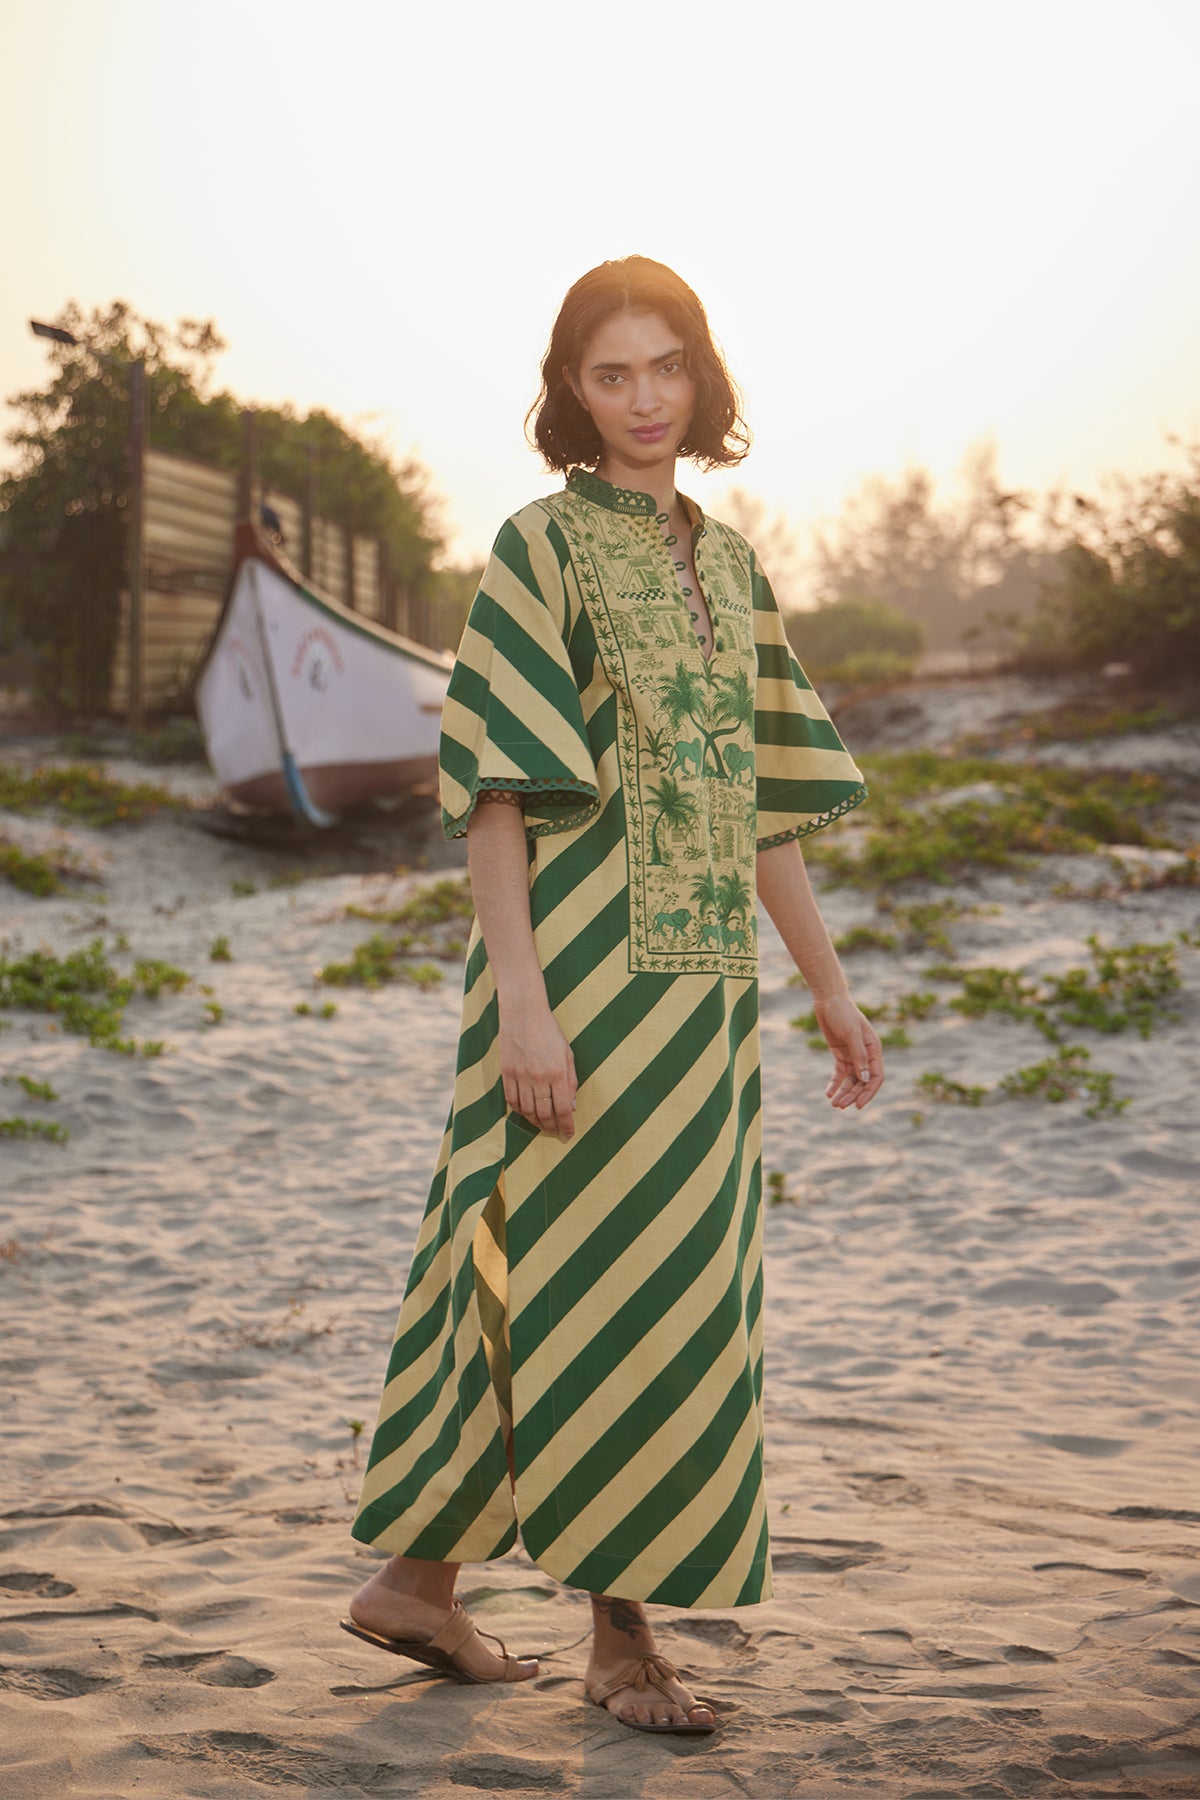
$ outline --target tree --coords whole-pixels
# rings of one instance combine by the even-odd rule
[[[747,912],[753,900],[753,893],[748,883],[738,870],[729,870],[721,875],[717,884],[718,912],[721,923],[728,926],[730,920],[736,913],[745,925]]]
[[[1107,498],[1097,502],[1074,496],[1068,518],[1063,522],[1057,577],[1048,583],[1038,613],[1026,624],[1017,653],[1025,666],[1042,669],[1097,668],[1110,661],[1129,664],[1143,680],[1198,683],[1200,668],[1200,443],[1186,449],[1187,467],[1180,473],[1163,473],[1135,481],[1111,481]]]
[[[658,700],[673,731],[680,731],[686,720],[696,727],[702,741],[702,766],[712,759],[712,773],[728,780],[728,772],[717,743],[718,738],[735,734],[744,727],[753,730],[755,703],[754,692],[745,670],[739,670],[733,677],[716,674],[707,666],[702,674],[691,669],[680,658],[672,675],[661,679],[657,687]]]
[[[689,792],[681,788],[671,776],[664,774],[658,783],[650,788],[654,810],[651,831],[651,865],[664,866],[667,859],[663,856],[658,834],[663,823],[674,829],[686,829],[696,821],[699,809],[695,797]]]
[[[698,910],[702,921],[706,914],[711,912],[715,918],[719,918],[720,899],[715,875],[710,865],[693,879],[689,897]]]
[[[816,532],[814,542],[815,595],[818,603],[847,602],[885,604],[920,625],[930,646],[944,648],[960,643],[964,630],[983,624],[988,614],[1028,615],[1035,607],[1042,583],[1052,571],[1054,556],[1037,532],[1032,497],[1001,485],[996,471],[994,447],[985,443],[969,452],[962,467],[962,496],[957,504],[938,502],[932,477],[922,468],[908,468],[894,482],[879,476],[869,478],[846,505],[839,519]]]
[[[9,438],[19,452],[17,468],[0,481],[0,617],[34,652],[41,696],[72,710],[101,710],[106,706],[123,567],[122,527],[129,501],[129,365],[139,356],[145,361],[150,443],[234,470],[242,455],[241,404],[229,393],[210,394],[211,364],[225,345],[212,321],[181,320],[174,330],[138,316],[126,302],[86,313],[73,301],[54,320],[81,340],[80,346],[48,345],[54,372],[47,387],[10,397],[21,418]],[[327,518],[384,542],[392,574],[418,593],[428,590],[440,542],[423,471],[414,464],[395,465],[381,447],[363,442],[327,413],[317,410],[303,418],[287,407],[259,411],[260,468],[264,483],[299,496],[315,463],[320,508]]]

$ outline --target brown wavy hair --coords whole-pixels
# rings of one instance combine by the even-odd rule
[[[703,306],[694,291],[669,267],[646,257],[635,255],[602,263],[585,274],[570,288],[559,310],[543,362],[541,390],[526,418],[526,432],[550,468],[564,472],[577,465],[592,467],[600,460],[603,448],[599,431],[565,379],[565,368],[577,374],[587,345],[606,320],[622,312],[657,312],[683,340],[685,366],[695,388],[695,407],[687,434],[679,445],[679,454],[708,469],[738,464],[748,452],[751,435],[741,416],[742,399],[714,342]]]

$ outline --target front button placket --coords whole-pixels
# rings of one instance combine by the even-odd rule
[[[707,640],[700,628],[701,616],[698,610],[693,610],[691,603],[695,596],[691,587],[683,585],[680,578],[686,569],[686,563],[670,557],[676,577],[676,586],[684,601],[701,653],[707,662],[711,660],[711,654],[707,649]],[[678,537],[664,529],[669,524],[669,513],[661,512],[655,515],[656,526],[669,555],[678,546]],[[711,625],[711,607],[709,607],[710,623]],[[714,638],[713,651],[717,647]]]

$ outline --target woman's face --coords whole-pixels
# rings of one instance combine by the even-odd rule
[[[577,371],[563,371],[574,393],[590,414],[602,440],[605,462],[643,469],[674,458],[691,422],[695,401],[694,385],[685,367],[683,341],[661,314],[653,312],[620,312],[605,322],[584,348]]]

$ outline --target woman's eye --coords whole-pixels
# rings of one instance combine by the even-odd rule
[[[670,362],[660,366],[660,373],[671,375],[681,371],[682,365],[678,362]]]
[[[600,385],[615,385],[619,383],[622,378],[617,372],[608,371],[600,374],[597,378]]]

